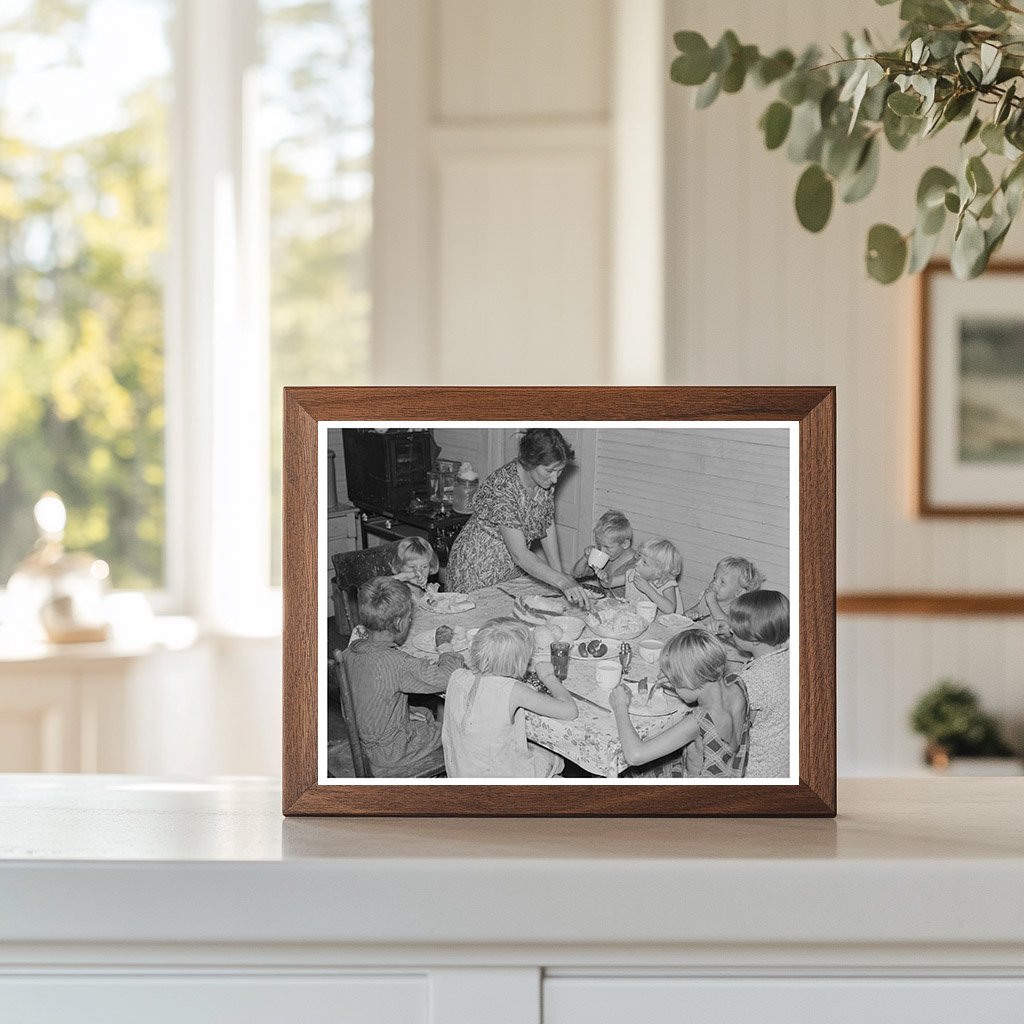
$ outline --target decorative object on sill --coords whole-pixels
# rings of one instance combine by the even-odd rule
[[[932,263],[921,276],[919,294],[919,352],[917,433],[916,513],[923,517],[999,517],[1024,516],[1024,311],[1020,299],[1024,276],[1024,262],[992,264],[983,281],[959,282],[946,263]]]
[[[106,605],[109,570],[106,563],[85,553],[66,553],[63,545],[66,511],[63,501],[54,492],[46,492],[35,505],[34,513],[40,536],[33,550],[18,566],[8,584],[8,599],[11,609],[10,621],[5,625],[14,635],[22,629],[29,634],[43,634],[51,643],[83,643],[105,641],[110,634]]]
[[[878,181],[882,142],[898,152],[958,121],[962,131],[957,162],[949,168],[934,166],[924,172],[917,191],[915,224],[907,233],[887,224],[875,224],[867,234],[867,274],[884,285],[923,269],[934,253],[949,214],[953,216],[952,269],[959,279],[978,277],[1001,244],[1020,207],[1024,188],[1024,14],[1012,0],[901,0],[899,42],[892,47],[878,46],[866,30],[858,39],[846,31],[839,49],[812,46],[798,58],[786,48],[767,55],[727,30],[713,48],[698,32],[684,31],[674,34],[680,55],[672,62],[671,78],[679,84],[699,87],[694,98],[697,108],[707,108],[721,92],[735,93],[750,79],[777,92],[758,123],[769,151],[787,143],[787,157],[794,163],[807,165],[796,186],[796,217],[808,231],[819,232],[828,224],[836,192],[849,204],[866,197]],[[875,0],[882,7],[896,0]]]
[[[1003,738],[998,725],[993,718],[982,710],[977,696],[971,689],[951,680],[942,680],[922,696],[911,714],[910,723],[914,731],[927,739],[924,755],[926,764],[938,770],[947,770],[955,758],[1000,758],[1015,759],[1013,751]],[[1017,774],[1008,770],[1005,774]]]

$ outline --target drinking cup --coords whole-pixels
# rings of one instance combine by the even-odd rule
[[[610,560],[610,556],[599,548],[593,547],[588,556],[588,563],[593,569],[598,570],[604,568]]]
[[[605,686],[615,686],[620,680],[622,669],[619,661],[603,660],[598,663],[596,667],[596,679],[599,684]]]
[[[650,640],[645,640],[640,642],[639,647],[640,654],[642,659],[649,664],[653,664],[658,661],[664,645],[660,641]]]

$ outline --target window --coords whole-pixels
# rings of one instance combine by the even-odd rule
[[[269,344],[271,499],[271,565],[276,583],[280,566],[281,448],[281,388],[286,385],[363,383],[367,382],[370,314],[369,256],[372,189],[372,49],[370,0],[327,0],[318,4],[294,0],[263,0],[262,40],[263,50],[261,128],[269,165]]]
[[[36,540],[31,508],[44,490],[58,490],[69,508],[67,546],[89,550],[109,563],[116,587],[157,588],[164,582],[165,527],[163,267],[168,235],[168,123],[171,83],[170,0],[87,0],[73,5],[35,0],[8,0],[0,17],[0,506],[4,528],[0,533],[0,585]]]

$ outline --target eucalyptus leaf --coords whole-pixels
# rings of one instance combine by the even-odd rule
[[[869,275],[879,283],[888,284],[899,278],[903,272],[907,259],[907,246],[906,241],[897,229],[887,224],[876,224],[869,231],[867,241],[866,265]]]
[[[936,249],[942,232],[929,233],[924,231],[919,226],[912,234],[907,272],[911,274],[917,273],[925,267],[931,259]]]
[[[859,159],[851,178],[842,190],[842,198],[845,203],[855,203],[866,197],[874,187],[877,181],[880,166],[879,151],[879,145],[877,137],[870,137],[864,145]]]
[[[970,122],[961,142],[961,146],[966,146],[978,136],[984,123],[975,115]]]
[[[765,87],[782,78],[790,72],[795,64],[795,57],[791,51],[784,49],[780,49],[770,56],[762,57],[753,70],[753,78],[760,86]]]
[[[980,156],[973,156],[968,161],[966,172],[967,179],[972,185],[976,193],[987,195],[993,191],[994,183],[991,175]]]
[[[965,280],[976,276],[975,266],[985,258],[986,246],[985,234],[979,222],[968,210],[962,214],[960,225],[954,239],[951,254],[951,266],[954,273],[958,278]]]
[[[990,29],[999,30],[1007,26],[1007,16],[987,2],[975,2],[970,4],[968,15],[971,21]]]
[[[764,133],[766,149],[773,150],[779,148],[785,140],[791,124],[793,111],[789,105],[779,101],[775,101],[764,111],[760,124]]]
[[[820,111],[817,102],[806,101],[794,110],[788,138],[787,155],[792,162],[797,163],[818,159],[821,155],[822,143]]]
[[[987,40],[980,46],[980,59],[983,76],[981,82],[982,86],[987,86],[994,83],[1002,62],[1002,50]]]
[[[731,30],[727,30],[722,35],[711,53],[711,70],[719,74],[725,71],[731,64],[735,55],[741,50],[741,44],[735,33]]]
[[[1016,83],[1011,83],[1005,90],[1003,95],[999,101],[996,108],[993,119],[995,123],[1000,124],[1006,121],[1013,109],[1012,105],[1016,94]]]
[[[795,71],[786,77],[782,82],[779,93],[780,98],[795,108],[803,103],[807,96],[807,74],[802,71]]]
[[[961,202],[957,192],[947,192],[944,201],[944,205],[948,212],[955,214],[959,213],[961,206]]]
[[[695,94],[694,104],[697,109],[705,109],[711,105],[720,93],[720,77],[717,73],[713,73],[706,82],[698,88]]]
[[[955,184],[957,180],[955,176],[943,168],[936,166],[932,166],[925,171],[920,180],[917,191],[916,199],[919,210],[925,212],[943,204],[947,190]]]
[[[1003,155],[1006,140],[1004,130],[1000,125],[989,122],[982,127],[980,134],[980,139],[988,152],[994,155]]]
[[[915,114],[920,109],[920,99],[915,95],[899,91],[895,91],[889,95],[887,103],[889,108],[894,114],[902,116]]]
[[[795,197],[795,205],[798,218],[804,228],[812,232],[818,232],[824,228],[830,217],[833,203],[834,191],[832,181],[817,164],[811,164],[803,173],[798,182]]]

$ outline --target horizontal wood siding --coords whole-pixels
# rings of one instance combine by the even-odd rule
[[[766,576],[766,587],[789,593],[789,435],[785,429],[736,428],[666,429],[603,429],[598,432],[593,518],[608,509],[620,509],[633,524],[635,543],[662,536],[672,540],[684,555],[683,590],[688,600],[696,599],[708,581],[719,559],[729,554],[750,558]]]

